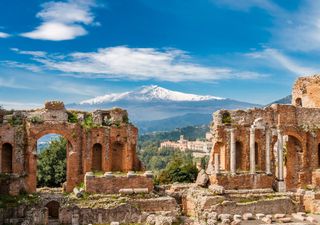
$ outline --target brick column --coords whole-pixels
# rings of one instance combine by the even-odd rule
[[[230,131],[230,170],[231,174],[236,174],[236,146],[235,137],[234,128],[231,128]]]
[[[270,144],[271,140],[270,129],[268,128],[266,128],[266,148],[265,157],[266,155],[265,161],[266,159],[265,163],[265,167],[266,165],[265,170],[266,174],[270,175],[271,173],[270,156]]]
[[[256,170],[255,169],[256,164],[255,159],[255,129],[256,128],[252,127],[250,129],[250,174],[255,174]]]
[[[214,166],[215,174],[219,174],[220,172],[220,164],[219,155],[220,154],[216,153],[214,155]]]

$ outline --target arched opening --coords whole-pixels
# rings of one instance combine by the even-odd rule
[[[302,99],[300,98],[296,98],[295,103],[296,106],[298,107],[302,107]]]
[[[92,152],[92,171],[102,171],[102,145],[99,143],[97,143],[93,145]]]
[[[237,170],[241,170],[242,168],[242,158],[243,146],[241,142],[239,141],[237,141],[236,144],[236,168]]]
[[[12,173],[13,169],[13,163],[12,165],[13,157],[13,148],[11,144],[7,143],[6,143],[2,145],[1,160],[1,172],[4,173]]]
[[[318,145],[318,167],[320,167],[320,142]]]
[[[49,202],[44,206],[48,209],[48,213],[49,219],[59,219],[59,212],[60,206],[59,202],[55,201],[51,201]]]
[[[218,142],[217,142],[214,147],[213,158],[214,156],[214,154],[217,153],[219,154],[220,168],[221,170],[225,170],[226,168],[226,155],[225,148],[223,144],[224,143]]]
[[[299,175],[299,172],[302,172],[303,164],[303,150],[301,142],[296,137],[289,135],[288,136],[284,136],[285,143],[284,148],[284,162],[285,166],[284,171],[284,176],[286,184],[287,189],[290,190],[294,190],[299,187],[301,183]]]
[[[259,164],[259,160],[260,158],[259,153],[259,149],[258,144],[259,143],[255,142],[255,165],[258,170],[259,168],[258,169]]]
[[[112,145],[112,171],[122,171],[122,165],[123,153],[124,145],[119,141],[115,141]]]
[[[62,136],[58,134],[52,134],[52,133],[43,136],[37,140],[37,187],[62,187],[64,182],[66,182],[67,178],[67,149],[68,141]]]

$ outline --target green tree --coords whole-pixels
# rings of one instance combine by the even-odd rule
[[[66,180],[66,146],[67,142],[64,138],[60,137],[59,139],[53,140],[50,143],[38,156],[38,171],[37,176],[38,186],[41,187],[45,186],[50,187],[60,187]]]
[[[155,182],[159,184],[165,184],[177,182],[182,183],[190,182],[194,182],[196,179],[198,172],[197,168],[193,162],[192,156],[190,153],[186,153],[178,152],[171,157],[166,167],[157,174],[155,178]]]

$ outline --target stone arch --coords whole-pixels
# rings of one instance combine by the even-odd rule
[[[124,152],[124,144],[120,141],[115,141],[112,145],[112,171],[122,171],[123,169],[123,165],[122,167],[123,162]]]
[[[102,171],[102,145],[99,143],[95,143],[92,148],[92,165],[91,167],[92,171]]]
[[[45,206],[48,210],[48,215],[49,219],[59,219],[59,215],[60,203],[56,201],[53,200],[53,201],[48,202]]]
[[[2,145],[1,158],[1,172],[4,173],[12,173],[13,171],[13,146],[9,143],[5,143]]]
[[[74,130],[66,129],[64,125],[57,125],[58,128],[47,129],[43,129],[39,128],[34,130],[31,127],[31,132],[34,134],[28,139],[27,162],[27,167],[28,175],[27,179],[28,187],[30,192],[35,192],[37,185],[37,151],[36,153],[37,145],[37,141],[42,137],[49,134],[57,134],[61,136],[67,140],[66,153],[66,159],[67,163],[66,168],[67,169],[66,174],[66,186],[63,185],[66,191],[72,191],[73,187],[76,185],[79,171],[78,170],[79,164],[81,162],[77,159],[78,155],[73,149],[75,148],[72,146],[77,146],[72,137],[71,132]],[[65,130],[62,129],[64,126]]]
[[[243,162],[242,158],[243,156],[243,146],[242,142],[238,141],[236,141],[236,169],[238,170],[242,170],[243,168],[243,164],[242,166]]]

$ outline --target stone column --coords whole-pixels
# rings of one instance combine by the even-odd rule
[[[271,173],[271,168],[270,161],[271,163],[270,156],[270,144],[271,140],[270,129],[268,128],[266,128],[266,150],[265,154],[266,158],[265,159],[265,167],[266,165],[265,170],[266,174],[270,175]]]
[[[231,128],[230,131],[230,170],[231,174],[235,174],[236,172],[236,146],[235,137],[234,128]]]
[[[283,137],[280,130],[278,130],[278,147],[277,151],[278,159],[278,179],[279,181],[283,181],[284,178],[283,173],[283,165],[284,167],[283,160]]]
[[[214,155],[214,166],[215,174],[219,174],[220,172],[220,164],[219,155],[220,154],[216,153]]]
[[[286,186],[284,180],[284,175],[283,170],[284,172],[283,154],[283,137],[281,133],[281,130],[278,129],[277,136],[278,134],[278,147],[277,151],[278,155],[278,169],[277,186],[277,191],[280,192],[285,192],[286,190]]]
[[[255,161],[255,129],[256,128],[252,127],[250,129],[250,174],[255,174],[256,170],[255,169],[256,162]]]

